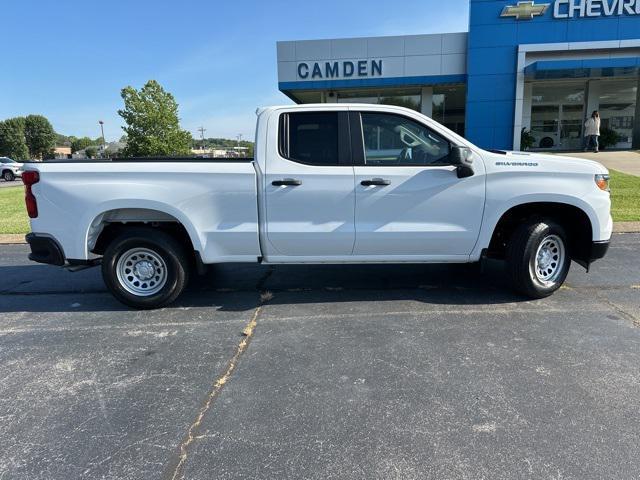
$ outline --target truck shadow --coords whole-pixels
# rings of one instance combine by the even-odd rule
[[[412,300],[435,305],[487,305],[520,302],[529,300],[511,291],[501,262],[491,262],[481,271],[478,265],[284,265],[264,267],[233,265],[218,266],[189,288],[175,304],[182,307],[215,305],[221,310],[232,311],[245,310],[237,305],[233,295],[223,295],[244,292],[264,296],[270,305],[287,305],[358,302],[384,302],[398,300]],[[261,274],[257,279],[255,273]]]
[[[266,294],[270,304],[287,305],[357,302],[378,302],[398,300],[412,300],[435,305],[486,305],[519,302],[527,300],[510,290],[501,262],[491,262],[482,273],[477,265],[295,265],[268,266],[236,264],[214,266],[205,276],[195,276],[184,293],[170,308],[215,308],[221,311],[249,311],[259,304],[261,295]],[[0,312],[73,312],[128,311],[107,292],[97,268],[71,273],[58,268],[41,265],[0,266]]]

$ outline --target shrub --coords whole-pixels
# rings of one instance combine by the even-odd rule
[[[606,128],[601,128],[601,134],[599,139],[600,149],[606,149],[610,147],[614,147],[618,143],[620,142],[621,138],[619,134],[613,130],[605,127]]]
[[[526,151],[530,149],[535,143],[535,139],[531,133],[530,132],[530,131],[525,128],[523,128],[521,132],[521,150]]]

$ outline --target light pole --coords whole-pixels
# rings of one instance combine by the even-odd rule
[[[101,126],[102,144],[102,149],[103,147],[102,154],[103,158],[106,157],[106,147],[104,133],[104,122],[101,120],[99,120],[100,128]]]

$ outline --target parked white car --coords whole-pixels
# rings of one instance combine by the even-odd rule
[[[0,175],[2,179],[8,182],[15,180],[16,177],[21,177],[22,173],[23,164],[15,161],[7,157],[0,157]]]
[[[488,257],[505,259],[513,288],[530,298],[548,297],[563,284],[573,260],[586,267],[606,254],[612,231],[608,170],[592,161],[516,152],[491,152],[480,149],[448,129],[415,111],[395,106],[343,104],[267,107],[258,111],[255,161],[148,159],[30,164],[25,167],[26,200],[33,233],[27,235],[33,261],[77,268],[101,263],[104,282],[119,301],[136,308],[152,308],[170,304],[182,292],[192,267],[229,262],[256,262],[269,264],[436,263],[471,263]]]

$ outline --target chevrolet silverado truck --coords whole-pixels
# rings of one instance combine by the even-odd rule
[[[268,264],[473,263],[488,257],[503,259],[513,288],[530,299],[551,296],[565,281],[572,260],[587,268],[606,253],[612,232],[608,170],[594,161],[518,152],[486,151],[418,112],[396,106],[345,104],[322,104],[263,108],[257,111],[255,158],[234,160],[161,158],[53,162],[26,165],[23,177],[32,232],[27,237],[31,260],[76,269],[100,264],[104,281],[114,296],[128,306],[144,309],[168,305],[182,293],[191,271],[203,271],[207,264],[253,262]]]

